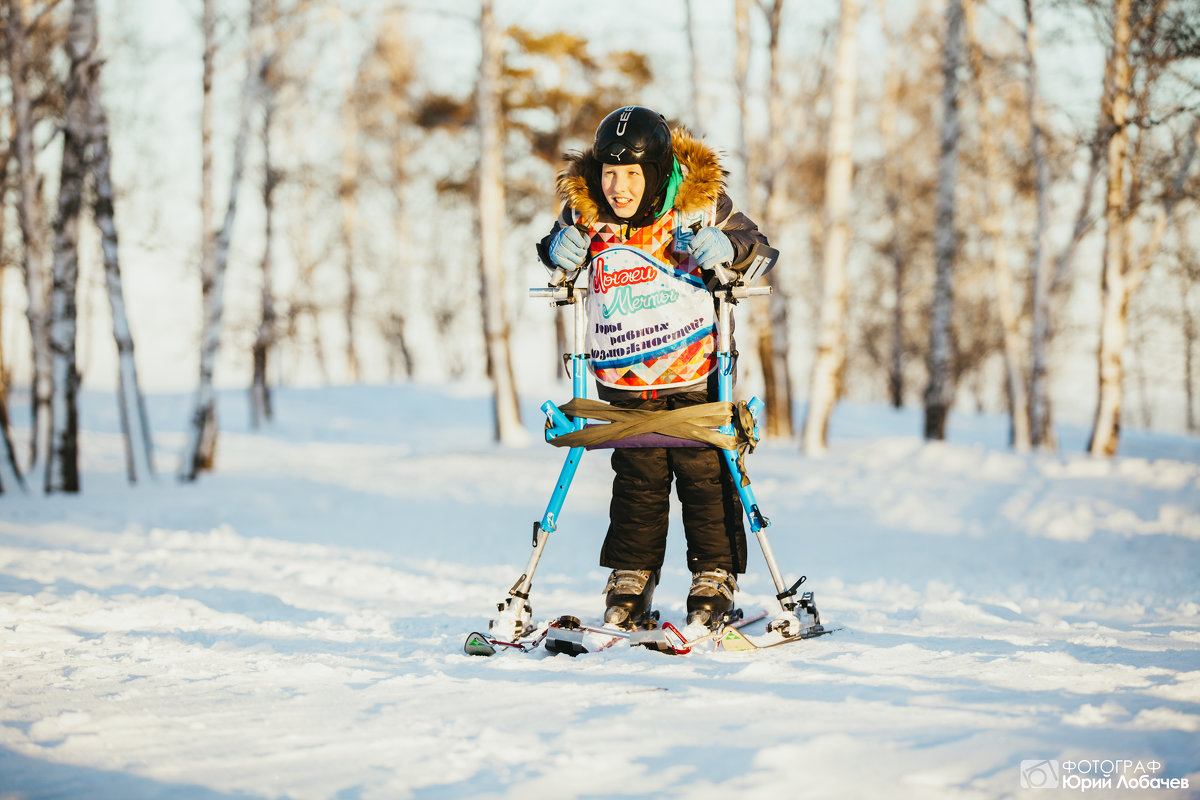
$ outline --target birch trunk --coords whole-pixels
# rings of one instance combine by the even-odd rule
[[[212,398],[211,366],[204,363],[204,356],[212,293],[216,280],[216,268],[214,252],[215,233],[215,206],[213,186],[213,85],[216,49],[216,21],[215,0],[202,0],[202,32],[204,44],[202,59],[201,152],[201,195],[200,199],[201,251],[200,269],[202,304],[200,372],[189,431],[189,437],[179,466],[179,478],[193,481],[199,472],[212,468],[217,428],[215,404]]]
[[[7,177],[9,164],[12,159],[11,141],[9,141],[0,156],[0,209],[7,209],[9,184]],[[4,339],[0,335],[0,403],[7,399],[9,392],[8,380],[9,376],[5,356]],[[4,282],[0,279],[0,331],[4,331]],[[0,242],[5,242],[7,234],[7,214],[0,214]],[[4,66],[0,64],[0,70]]]
[[[760,205],[756,202],[760,165],[755,149],[749,142],[746,127],[750,86],[749,75],[751,46],[750,23],[750,0],[735,0],[734,13],[735,45],[735,68],[734,77],[738,100],[738,149],[743,165],[741,186],[738,193],[739,199],[752,219],[762,219]],[[736,318],[735,349],[739,338],[746,346],[737,350],[736,372],[737,376],[736,390],[743,398],[765,394],[759,347],[762,326],[760,317],[769,309],[769,302],[755,301],[743,305],[744,312]]]
[[[273,413],[268,374],[268,361],[274,345],[276,318],[273,296],[272,267],[272,250],[275,215],[274,195],[279,178],[273,159],[272,142],[272,129],[276,107],[276,95],[270,74],[271,59],[264,59],[259,77],[263,103],[263,116],[261,138],[263,153],[263,173],[262,194],[264,213],[264,248],[261,261],[260,320],[252,350],[251,423],[256,428],[272,419]]]
[[[842,0],[835,63],[830,136],[825,183],[825,228],[823,246],[823,275],[820,326],[803,437],[804,450],[813,456],[826,451],[829,420],[841,394],[846,355],[847,296],[846,265],[850,237],[849,214],[853,176],[852,153],[855,105],[858,7],[857,0]]]
[[[1050,176],[1042,121],[1037,106],[1039,88],[1036,55],[1036,32],[1031,0],[1023,0],[1025,19],[1024,52],[1026,67],[1026,96],[1030,128],[1031,149],[1035,165],[1036,226],[1032,262],[1033,321],[1031,339],[1031,360],[1028,444],[1050,450],[1056,447],[1056,439],[1052,425],[1048,373],[1048,348],[1052,326],[1051,313],[1051,276],[1046,262],[1048,246]]]
[[[216,21],[215,0],[202,0],[202,32],[204,44],[202,63],[201,148],[201,192],[200,203],[201,221],[201,259],[200,266],[202,286],[205,293],[211,283],[214,269],[213,252],[215,225],[215,207],[213,189],[213,82],[215,70],[216,42]]]
[[[0,494],[4,493],[4,487],[25,489],[11,438],[7,404],[8,394],[7,371],[5,363],[3,343],[0,340]],[[11,155],[11,148],[6,148],[0,156],[0,209],[6,208],[8,184],[7,180],[8,166]],[[0,331],[3,331],[4,293],[3,282],[0,280]],[[6,216],[0,213],[0,242],[4,241],[6,225]]]
[[[202,274],[202,293],[203,315],[198,383],[185,447],[180,465],[180,479],[194,481],[201,472],[211,470],[214,464],[217,434],[216,407],[213,376],[220,339],[224,296],[224,283],[230,243],[249,136],[251,110],[255,103],[259,70],[256,28],[261,15],[261,0],[250,0],[250,43],[246,76],[242,91],[237,131],[234,146],[229,195],[222,226],[213,238],[211,264]],[[206,44],[206,62],[210,47]],[[205,0],[207,17],[207,6],[213,0]]]
[[[1001,180],[1000,152],[991,132],[1002,128],[1003,124],[992,111],[983,88],[984,76],[984,55],[977,36],[975,0],[963,0],[963,12],[974,93],[979,112],[980,149],[983,157],[983,178],[986,212],[983,228],[992,245],[992,269],[998,314],[1002,328],[1002,342],[1008,394],[1010,402],[1010,430],[1012,447],[1018,452],[1027,452],[1030,448],[1029,410],[1025,386],[1025,372],[1021,356],[1021,340],[1017,307],[1011,270],[1008,263],[1008,249],[1002,220],[1004,205],[998,190]],[[1038,235],[1034,250],[1034,275],[1045,274],[1040,268],[1045,226],[1043,186],[1039,184],[1038,219]],[[1034,155],[1036,161],[1039,157],[1038,180],[1044,177],[1045,155],[1038,130],[1035,134]]]
[[[897,116],[901,91],[900,60],[897,49],[884,23],[884,30],[888,40],[887,68],[884,77],[884,92],[879,113],[879,132],[883,154],[882,165],[884,198],[890,224],[886,255],[891,264],[893,289],[895,300],[891,316],[888,376],[888,389],[890,404],[897,409],[902,408],[904,395],[904,327],[905,255],[902,248],[899,216],[903,186],[903,171],[895,166],[899,159],[897,148]],[[881,22],[886,19],[886,5],[884,0],[875,0]]]
[[[25,487],[11,438],[7,404],[8,396],[7,369],[5,363],[3,345],[0,341],[0,494],[7,485],[10,491],[15,487],[24,491]],[[6,207],[8,183],[5,179],[11,154],[11,150],[7,149],[0,158],[0,210]],[[4,294],[3,282],[0,280],[0,332],[3,329]],[[0,213],[0,242],[4,241],[5,225],[4,215]]]
[[[3,347],[0,345],[0,495],[7,486],[9,491],[20,489],[23,493],[26,489],[10,434],[10,427],[7,402],[8,398],[7,372],[3,356]],[[0,179],[0,208],[5,208],[7,182]],[[4,295],[2,282],[0,282],[0,330],[3,330]],[[7,175],[7,163],[10,153],[6,152],[0,162],[0,176]],[[3,241],[4,220],[0,217],[0,241]]]
[[[1149,238],[1136,259],[1130,260],[1128,256],[1129,242],[1128,219],[1121,210],[1121,273],[1113,282],[1113,293],[1120,292],[1119,296],[1109,298],[1109,241],[1106,237],[1106,251],[1101,338],[1101,391],[1096,420],[1089,446],[1091,455],[1115,455],[1119,441],[1120,415],[1124,375],[1122,355],[1128,336],[1127,308],[1131,299],[1149,270],[1158,251],[1177,204],[1184,195],[1185,183],[1200,145],[1200,117],[1196,117],[1193,122],[1181,161],[1156,215]],[[1112,144],[1110,139],[1110,187],[1112,182]],[[1121,61],[1117,60],[1115,74],[1120,74]],[[1113,83],[1118,90],[1122,84],[1118,81]],[[1106,368],[1109,382],[1105,386]],[[1110,189],[1109,204],[1113,202]],[[1110,224],[1106,211],[1106,224]]]
[[[494,407],[494,436],[496,441],[507,444],[519,444],[528,440],[520,419],[518,399],[510,353],[510,333],[504,304],[503,231],[505,220],[505,196],[503,182],[502,126],[499,103],[501,60],[501,35],[495,24],[491,0],[483,0],[480,19],[482,53],[476,93],[476,114],[480,138],[478,204],[480,247],[480,284],[483,324],[488,370],[493,385]]]
[[[357,120],[355,116],[352,97],[352,87],[348,78],[345,90],[345,99],[342,111],[342,132],[343,145],[339,191],[343,256],[343,268],[346,291],[343,308],[343,316],[346,338],[346,360],[347,380],[352,383],[359,380],[361,372],[357,352],[355,327],[358,308],[358,300],[355,264],[355,247],[358,224],[357,200],[359,164]]]
[[[0,495],[15,488],[25,493],[26,488],[9,434],[9,422],[6,397],[0,395],[0,452]]]
[[[81,487],[78,466],[78,394],[79,378],[76,362],[76,292],[78,280],[78,233],[87,159],[89,109],[88,88],[95,65],[95,8],[93,0],[75,0],[68,27],[66,50],[70,62],[63,127],[63,144],[58,209],[54,225],[55,236],[50,338],[53,355],[54,389],[51,404],[51,445],[46,462],[45,492],[50,493],[78,493]]]
[[[394,268],[387,273],[388,296],[392,298],[395,309],[388,332],[391,347],[389,352],[392,365],[392,376],[402,375],[406,380],[412,380],[417,372],[413,349],[409,341],[408,323],[419,311],[418,306],[423,300],[411,287],[424,285],[420,260],[415,257],[410,225],[411,210],[405,204],[403,188],[398,191],[395,221],[396,249],[397,256]],[[406,164],[408,151],[399,136],[394,146],[395,163],[393,168],[397,187],[405,186],[407,177]],[[555,315],[561,327],[561,315]],[[398,370],[395,363],[398,359],[401,363]]]
[[[962,61],[963,33],[963,12],[961,0],[949,0],[946,11],[946,39],[944,44],[942,101],[943,113],[940,135],[940,147],[935,232],[936,276],[931,314],[930,341],[928,359],[929,378],[925,393],[925,416],[924,435],[926,439],[945,440],[947,419],[954,394],[952,339],[953,279],[957,240],[955,225],[955,192],[957,177],[959,122],[957,72]]]
[[[51,402],[53,390],[53,354],[50,341],[48,290],[51,271],[43,230],[43,221],[33,149],[33,121],[31,100],[26,82],[26,33],[22,0],[6,0],[8,21],[5,27],[9,69],[13,134],[12,149],[16,157],[18,178],[17,214],[23,242],[23,269],[27,299],[27,316],[32,343],[33,393],[33,418],[29,468],[32,472],[48,454],[51,440]]]
[[[134,342],[127,317],[119,259],[118,236],[115,219],[107,116],[98,87],[98,75],[94,75],[89,87],[91,164],[95,195],[94,216],[100,232],[103,258],[113,329],[118,355],[118,405],[125,444],[127,472],[130,483],[136,483],[139,477],[154,478],[153,449],[150,425],[137,373]],[[92,30],[92,40],[98,40],[98,31]],[[92,24],[98,24],[93,14]]]
[[[769,299],[769,319],[759,336],[759,350],[763,375],[767,435],[787,438],[793,435],[792,409],[793,405],[789,361],[788,297],[779,281],[781,272],[778,266],[765,277],[773,292]],[[780,28],[783,0],[774,0],[769,6],[764,6],[769,30],[769,86],[767,102],[768,128],[765,163],[767,196],[763,223],[768,237],[779,234],[783,227],[785,212],[785,186],[781,177],[787,158],[783,127],[784,100],[779,52]]]
[[[386,331],[389,342],[389,360],[392,377],[402,376],[411,381],[416,373],[415,354],[409,340],[408,322],[420,313],[420,304],[426,300],[413,290],[413,286],[424,286],[424,272],[420,259],[415,258],[411,225],[411,209],[407,206],[404,189],[408,178],[407,170],[408,148],[402,136],[398,136],[393,144],[392,161],[393,179],[398,189],[394,226],[396,255],[385,277],[387,292],[393,310],[387,320],[388,326]],[[562,315],[555,315],[560,320]]]
[[[1186,430],[1191,433],[1200,430],[1197,423],[1195,393],[1196,378],[1194,364],[1197,337],[1200,333],[1200,321],[1196,312],[1188,301],[1192,286],[1181,271],[1179,297],[1180,301],[1183,342],[1183,364],[1186,411]]]
[[[1127,311],[1130,294],[1126,272],[1127,222],[1124,210],[1124,176],[1128,155],[1127,113],[1130,100],[1131,72],[1128,59],[1130,35],[1131,0],[1117,0],[1114,9],[1113,46],[1110,56],[1109,80],[1102,101],[1105,120],[1112,133],[1107,146],[1107,186],[1105,210],[1106,231],[1103,261],[1100,342],[1098,356],[1098,402],[1088,450],[1093,455],[1115,455],[1118,446],[1121,410],[1123,371],[1122,357],[1127,338]]]

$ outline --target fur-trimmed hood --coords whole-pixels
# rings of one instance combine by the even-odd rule
[[[724,192],[726,172],[721,167],[718,152],[681,126],[672,129],[672,150],[683,171],[683,178],[678,188],[673,207],[684,213],[694,213],[714,205]],[[589,187],[589,177],[597,181],[600,163],[590,148],[582,153],[572,153],[565,156],[567,163],[557,178],[557,190],[561,201],[580,214],[580,221],[590,223],[598,220],[602,208],[607,208],[607,203],[603,196],[596,196]]]

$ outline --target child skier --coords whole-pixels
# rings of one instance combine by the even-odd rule
[[[556,186],[564,207],[550,234],[540,242],[537,249],[555,284],[573,281],[589,258],[588,331],[589,366],[597,382],[599,399],[618,407],[663,410],[716,401],[716,338],[714,300],[705,288],[728,283],[742,270],[755,243],[768,243],[753,221],[736,210],[724,190],[724,173],[716,152],[683,128],[670,129],[662,115],[643,107],[631,106],[613,111],[598,125],[591,150],[568,155]],[[678,448],[615,448],[611,458],[614,478],[608,530],[601,549],[600,564],[612,570],[606,586],[606,622],[629,628],[644,622],[664,562],[672,478],[681,504],[692,583],[687,601],[688,621],[714,626],[732,609],[737,576],[745,570],[746,539],[738,493],[715,448],[682,447]]]

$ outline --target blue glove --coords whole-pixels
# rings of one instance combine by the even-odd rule
[[[692,257],[702,269],[713,270],[721,284],[728,284],[733,278],[733,274],[724,268],[732,262],[735,254],[732,243],[724,233],[715,227],[705,227],[698,231],[692,239],[689,248]]]
[[[549,255],[552,262],[558,267],[568,273],[579,270],[583,263],[587,254],[589,243],[587,237],[577,228],[573,226],[562,227],[552,238],[549,247]]]
[[[693,258],[702,269],[712,269],[716,266],[731,263],[734,257],[734,250],[731,242],[727,236],[716,227],[705,227],[697,232],[690,243],[689,250]]]

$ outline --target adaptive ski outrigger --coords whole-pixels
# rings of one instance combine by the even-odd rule
[[[620,446],[712,446],[720,449],[738,490],[752,532],[756,535],[777,592],[780,611],[767,625],[768,635],[755,642],[736,630],[745,622],[736,618],[689,642],[670,622],[652,631],[619,632],[604,628],[613,640],[626,639],[632,644],[675,653],[687,653],[698,641],[715,640],[728,650],[748,650],[825,634],[811,592],[798,592],[806,577],[786,583],[764,529],[771,524],[759,506],[743,466],[743,457],[760,439],[756,420],[764,405],[758,398],[736,405],[732,399],[735,354],[732,348],[731,306],[742,299],[770,295],[771,287],[751,287],[750,283],[773,267],[779,252],[760,243],[749,256],[750,267],[731,284],[714,286],[717,323],[718,402],[667,412],[616,409],[604,403],[587,399],[586,282],[529,289],[530,297],[549,299],[554,307],[570,306],[573,311],[573,350],[562,358],[572,378],[573,400],[561,407],[548,401],[541,407],[547,418],[545,439],[554,445],[570,447],[544,516],[533,524],[531,552],[527,564],[489,624],[489,634],[471,633],[464,649],[471,654],[492,654],[502,647],[527,651],[545,640],[549,649],[574,655],[585,650],[582,634],[602,630],[584,625],[572,617],[562,617],[545,626],[534,625],[530,598],[533,577],[550,535],[557,529],[559,516],[585,449]],[[598,419],[608,424],[587,424]]]

